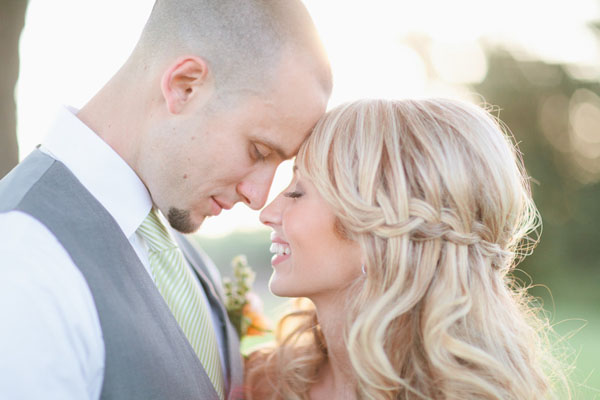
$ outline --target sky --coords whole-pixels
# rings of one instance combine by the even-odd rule
[[[358,98],[369,97],[398,98],[432,96],[448,96],[474,100],[475,96],[465,88],[466,84],[479,82],[484,79],[488,68],[483,45],[502,45],[510,48],[516,57],[574,64],[573,73],[592,78],[600,77],[600,51],[597,38],[589,27],[589,22],[600,19],[600,2],[596,0],[505,0],[501,2],[488,0],[425,0],[415,1],[393,0],[305,0],[330,57],[334,76],[334,87],[329,107]],[[153,0],[30,0],[20,44],[20,75],[16,91],[19,147],[21,159],[25,157],[43,138],[58,109],[64,104],[80,108],[107,82],[125,60],[134,46],[152,7]],[[258,213],[238,204],[233,209],[206,221],[198,233],[208,236],[224,235],[236,229],[259,229]],[[286,187],[291,177],[291,162],[286,162],[278,169],[270,195],[270,199]],[[410,46],[411,40],[425,35],[430,39],[426,50],[432,62],[433,71],[429,70],[420,54]]]

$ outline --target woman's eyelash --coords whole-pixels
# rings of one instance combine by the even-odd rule
[[[290,191],[292,192],[288,192],[284,193],[284,196],[290,198],[298,198],[302,196],[304,194],[298,191]]]

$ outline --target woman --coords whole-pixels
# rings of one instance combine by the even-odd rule
[[[247,386],[249,399],[537,399],[558,397],[547,371],[560,371],[545,346],[547,325],[529,306],[525,290],[516,288],[508,275],[522,257],[530,252],[536,241],[528,236],[535,231],[539,221],[519,154],[491,116],[475,106],[447,100],[415,100],[393,101],[360,101],[333,109],[319,122],[297,156],[294,178],[288,189],[261,212],[261,221],[272,229],[273,273],[269,289],[278,296],[310,298],[280,321],[277,346],[253,353],[247,363]]]

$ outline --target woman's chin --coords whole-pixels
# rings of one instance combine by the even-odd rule
[[[286,285],[274,276],[272,276],[269,285],[269,289],[273,295],[280,297],[302,297],[301,295],[295,294],[297,291],[292,290]]]
[[[273,283],[273,279],[271,279],[271,280],[269,283],[269,289],[272,294],[279,297],[285,297],[287,296],[280,294],[282,293],[280,289],[276,283]]]

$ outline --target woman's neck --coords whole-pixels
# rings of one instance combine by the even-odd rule
[[[347,351],[347,347],[344,338],[345,319],[346,315],[340,302],[331,302],[317,301],[315,304],[319,322],[323,336],[327,345],[327,360],[320,370],[317,383],[314,384],[310,391],[311,400],[318,400],[322,399],[333,400],[342,399],[346,400],[355,398],[355,391],[356,383],[352,365]]]

